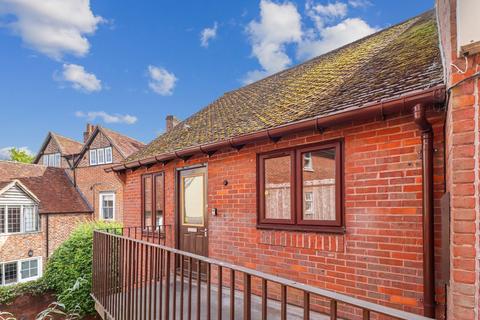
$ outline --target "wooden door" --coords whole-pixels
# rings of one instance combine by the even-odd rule
[[[177,181],[178,187],[178,211],[178,241],[179,249],[185,251],[208,257],[208,233],[207,196],[207,172],[206,167],[198,167],[200,168],[185,169],[178,172],[178,177]]]

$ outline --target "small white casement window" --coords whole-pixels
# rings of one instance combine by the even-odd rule
[[[308,152],[303,154],[303,166],[304,170],[309,171],[313,171],[313,169],[312,156],[310,152]]]
[[[56,153],[55,155],[54,153],[54,165],[55,167],[59,167],[61,166],[60,164],[61,158],[60,153]]]
[[[100,215],[102,220],[113,220],[115,216],[115,193],[111,192],[101,192],[99,198],[100,204],[99,209],[100,207]]]
[[[105,149],[101,148],[102,149],[97,149],[97,164],[104,164],[105,162]]]
[[[37,257],[35,258],[30,258],[22,260],[0,263],[0,286],[7,285],[34,280],[39,278],[42,274],[42,257]]]
[[[313,192],[304,192],[304,214],[307,215],[312,215],[314,211],[314,207]]]
[[[49,156],[45,154],[43,156],[43,164],[44,166],[48,166],[49,160]]]
[[[105,163],[112,163],[113,161],[112,153],[112,149],[111,147],[107,147],[106,149],[105,147]]]
[[[90,150],[90,165],[97,165],[97,154],[96,150]]]

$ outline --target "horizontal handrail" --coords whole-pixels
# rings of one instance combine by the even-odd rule
[[[125,239],[142,245],[149,246],[163,250],[167,252],[206,263],[210,265],[215,265],[223,268],[227,268],[236,272],[240,272],[246,275],[255,277],[281,285],[283,287],[288,287],[299,290],[303,292],[321,297],[358,308],[364,310],[400,319],[411,320],[432,320],[430,318],[400,310],[363,300],[342,294],[319,288],[299,282],[287,279],[252,269],[216,259],[202,256],[163,245],[120,235],[100,230],[96,230],[95,232],[120,239]]]

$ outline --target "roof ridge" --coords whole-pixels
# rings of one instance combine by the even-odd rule
[[[52,131],[50,131],[51,134],[56,136],[59,137],[69,140],[73,142],[75,142],[79,144],[82,144],[83,146],[83,143],[79,141],[74,139],[57,133]]]
[[[144,145],[145,145],[145,143],[137,139],[125,134],[119,132],[103,126],[97,125],[100,129],[109,131],[115,134],[117,134],[127,138],[131,140],[133,140]]]

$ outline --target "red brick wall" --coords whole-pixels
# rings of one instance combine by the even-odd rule
[[[239,151],[224,151],[209,158],[197,156],[186,162],[180,161],[168,163],[164,168],[160,165],[127,172],[124,199],[125,225],[140,225],[141,199],[141,174],[165,170],[166,200],[166,224],[173,225],[175,208],[174,180],[175,168],[202,162],[208,163],[208,209],[218,208],[218,216],[209,218],[209,256],[361,298],[422,314],[423,287],[422,282],[422,209],[420,143],[420,135],[411,115],[403,115],[391,119],[349,125],[323,133],[309,132],[282,139],[277,144],[266,142],[248,146]],[[288,147],[335,139],[345,138],[345,215],[346,235],[262,230],[257,229],[256,162],[257,153]],[[444,192],[443,163],[443,118],[441,113],[429,112],[429,120],[433,123],[435,138],[435,185],[436,213],[438,222],[438,200]],[[436,241],[439,245],[439,225],[437,224]],[[439,298],[441,305],[443,296],[439,287]],[[228,186],[222,183],[228,179]],[[441,257],[437,251],[438,262]]]
[[[450,281],[448,293],[448,315],[450,319],[479,319],[479,267],[478,263],[479,255],[479,218],[480,214],[479,203],[479,151],[479,96],[480,84],[478,78],[464,82],[452,89],[447,112],[446,133],[446,186],[451,195],[451,246]],[[479,71],[480,55],[468,56],[468,69],[464,57],[457,57],[456,28],[456,0],[436,0],[440,19],[439,23],[442,37],[442,46],[444,50],[447,76],[447,85],[451,86]],[[450,65],[453,63],[466,73],[460,74],[458,70]]]

